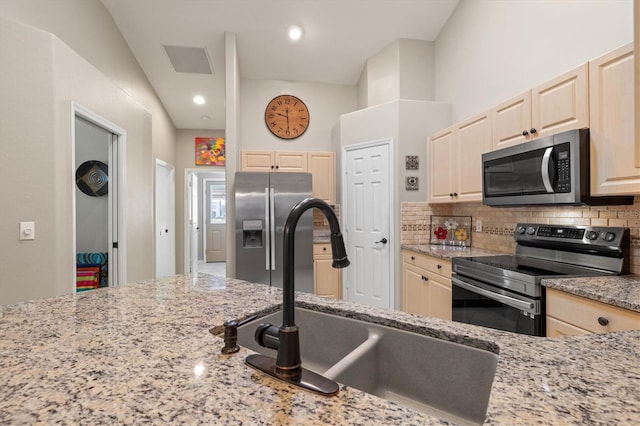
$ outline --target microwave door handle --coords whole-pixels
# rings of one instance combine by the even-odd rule
[[[490,291],[483,289],[468,283],[460,280],[456,278],[452,278],[452,283],[471,292],[476,293],[491,299],[505,304],[518,309],[531,311],[535,308],[534,304],[529,302],[522,301],[518,299],[514,298]]]
[[[554,191],[551,182],[549,170],[549,166],[551,155],[554,147],[548,147],[545,151],[543,157],[541,166],[541,170],[542,180],[545,188],[548,193],[553,193]]]

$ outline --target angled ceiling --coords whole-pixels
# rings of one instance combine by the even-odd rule
[[[221,129],[225,127],[224,103],[225,97],[224,32],[236,33],[239,65],[242,78],[298,81],[350,85],[356,85],[367,59],[395,40],[404,38],[434,41],[460,0],[101,0],[110,13],[175,124],[177,128]],[[204,49],[213,74],[202,72],[177,72],[164,46]],[[293,23],[305,29],[303,38],[295,43],[287,39],[286,30]],[[201,56],[193,59],[179,59],[185,67],[203,66]],[[195,105],[191,100],[196,93],[204,96],[207,102],[203,105]],[[200,54],[202,50],[178,49],[178,55]]]

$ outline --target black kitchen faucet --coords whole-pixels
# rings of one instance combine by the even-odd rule
[[[327,218],[331,233],[331,242],[333,262],[331,267],[338,268],[345,268],[350,264],[346,252],[337,217],[330,206],[322,200],[313,198],[306,198],[293,207],[287,218],[284,229],[283,263],[284,267],[283,284],[283,324],[279,327],[269,324],[261,324],[256,331],[255,336],[257,342],[262,346],[277,350],[277,359],[259,354],[249,355],[246,359],[247,364],[271,376],[279,379],[325,395],[333,395],[337,393],[339,388],[336,382],[302,367],[300,354],[299,331],[295,323],[295,286],[294,279],[295,273],[294,251],[295,229],[298,221],[305,211],[312,208],[319,208]]]

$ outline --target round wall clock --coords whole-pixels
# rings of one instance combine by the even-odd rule
[[[293,139],[302,135],[308,128],[310,118],[308,109],[303,101],[296,97],[291,95],[279,95],[270,101],[265,110],[265,122],[269,130],[276,136],[283,139]]]

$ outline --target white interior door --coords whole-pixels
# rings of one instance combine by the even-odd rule
[[[198,205],[198,176],[194,173],[189,173],[188,194],[188,206],[189,228],[189,272],[193,273],[197,272],[198,258],[198,234],[199,228]]]
[[[155,200],[156,255],[155,264],[155,277],[160,278],[175,275],[175,244],[174,199],[175,183],[173,166],[160,160],[156,159]]]
[[[392,308],[392,290],[390,272],[392,245],[390,239],[390,162],[389,154],[390,147],[389,140],[379,144],[362,146],[346,150],[344,203],[345,207],[345,226],[347,238],[347,252],[352,264],[346,271],[345,292],[349,301],[380,307]]]
[[[206,180],[206,215],[204,222],[206,241],[205,262],[226,262],[226,192],[225,181],[210,180]]]

